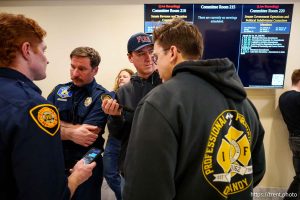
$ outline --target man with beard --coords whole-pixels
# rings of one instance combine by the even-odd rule
[[[99,53],[91,47],[77,47],[70,53],[71,63],[70,74],[72,82],[57,85],[48,97],[49,102],[50,101],[58,108],[61,119],[61,138],[63,141],[63,145],[66,169],[66,173],[68,174],[70,169],[74,164],[78,160],[92,147],[103,149],[104,139],[100,136],[103,134],[107,119],[106,114],[102,111],[101,104],[101,95],[109,93],[108,91],[96,82],[94,77],[98,71],[98,66],[101,60]],[[102,158],[100,155],[96,161],[97,165],[93,171],[92,177],[86,182],[80,186],[74,195],[73,200],[97,200],[101,199],[101,188],[103,177],[103,169]]]

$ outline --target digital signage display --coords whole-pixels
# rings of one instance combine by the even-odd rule
[[[234,62],[237,72],[241,79],[245,87],[254,88],[282,88],[284,84],[286,65],[291,27],[293,8],[293,4],[145,4],[144,32],[148,33],[152,33],[153,29],[161,24],[169,21],[176,17],[178,17],[196,25],[202,33],[204,40],[204,59],[227,57]]]

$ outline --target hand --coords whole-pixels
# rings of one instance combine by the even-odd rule
[[[75,143],[83,146],[87,147],[94,143],[97,138],[100,131],[100,128],[97,126],[90,125],[86,124],[83,124],[78,126],[74,129],[70,139]]]
[[[116,100],[112,99],[104,99],[102,102],[102,110],[107,114],[114,116],[121,116],[121,111],[120,106],[117,102]]]
[[[68,178],[68,186],[70,190],[71,194],[71,196],[73,195],[77,187],[84,182],[92,175],[92,171],[96,165],[95,161],[89,164],[84,164],[84,162],[82,158],[81,160],[77,162],[73,168],[73,169],[70,170],[71,174]]]

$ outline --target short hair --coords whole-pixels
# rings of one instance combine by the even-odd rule
[[[113,86],[113,91],[115,91],[116,92],[119,88],[118,82],[119,78],[119,74],[120,76],[121,72],[126,71],[128,74],[129,72],[130,77],[131,76],[135,73],[130,69],[126,68],[122,69],[121,69],[117,75],[115,79],[114,88]]]
[[[11,64],[16,57],[18,51],[21,51],[21,45],[25,42],[29,42],[35,49],[38,44],[42,42],[44,37],[46,36],[46,31],[42,28],[38,24],[35,20],[28,18],[20,14],[0,13],[0,67],[6,66],[7,67]]]
[[[70,57],[72,60],[72,57],[88,57],[90,60],[90,64],[92,68],[98,67],[101,61],[101,58],[98,52],[94,49],[90,47],[77,47],[71,52]]]
[[[297,70],[294,70],[291,77],[292,83],[292,85],[296,85],[300,80],[300,69],[295,69]]]
[[[154,29],[153,34],[153,38],[154,42],[158,42],[164,49],[168,49],[173,45],[177,47],[181,52],[183,56],[189,59],[201,59],[203,55],[203,50],[204,48],[202,35],[196,26],[183,20],[179,18],[175,18],[168,23],[163,24],[160,26]]]

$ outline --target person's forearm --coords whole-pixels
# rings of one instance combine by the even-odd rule
[[[70,200],[71,198],[78,187],[81,184],[87,180],[92,176],[92,171],[96,165],[96,163],[94,162],[87,164],[84,163],[83,159],[81,159],[81,160],[77,162],[73,168],[72,168],[70,176],[68,178],[68,187],[70,191]]]
[[[68,185],[70,192],[70,199],[71,199],[75,191],[80,184],[78,180],[77,180],[75,176],[72,176],[72,173],[68,178]]]
[[[94,143],[97,138],[99,133],[101,130],[101,128],[97,126],[88,124],[73,124],[65,122],[62,122],[61,127],[61,139],[64,140],[69,140],[75,143],[85,147],[89,146],[93,143]]]
[[[62,121],[61,122],[61,139],[64,140],[72,140],[72,135],[73,131],[76,126],[77,125],[73,125],[73,124]]]

